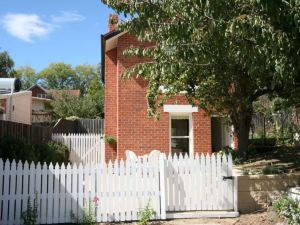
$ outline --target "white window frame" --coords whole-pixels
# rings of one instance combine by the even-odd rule
[[[184,113],[186,112],[180,113],[176,112],[172,112],[170,113],[169,114],[169,148],[169,152],[172,153],[172,138],[189,138],[189,156],[193,155],[194,154],[193,143],[193,130],[192,113]],[[171,123],[173,118],[184,119],[188,119],[189,121],[189,136],[172,136],[172,123]]]
[[[42,93],[38,93],[37,96],[39,98],[47,98],[47,94]]]

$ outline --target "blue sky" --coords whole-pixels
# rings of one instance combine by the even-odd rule
[[[64,62],[73,65],[88,63],[89,64],[96,64],[100,62],[100,35],[107,32],[108,15],[114,11],[110,10],[99,0],[0,0],[0,51],[7,50],[14,61],[17,67],[28,65],[39,71],[46,67],[52,62]]]

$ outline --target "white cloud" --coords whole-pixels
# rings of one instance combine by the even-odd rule
[[[53,31],[55,26],[42,20],[39,15],[33,14],[16,14],[10,13],[3,16],[0,21],[6,31],[13,36],[14,36],[22,40],[29,42],[33,42],[33,39],[37,37],[44,37],[48,35],[51,31]]]
[[[78,12],[70,11],[64,11],[59,15],[55,15],[51,16],[52,22],[55,23],[59,23],[76,22],[85,20],[85,17],[83,15],[76,13]]]

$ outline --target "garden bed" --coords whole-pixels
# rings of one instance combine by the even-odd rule
[[[266,174],[284,174],[289,173],[287,174],[298,172],[300,171],[300,148],[291,147],[287,146],[280,146],[278,147],[258,148],[249,151],[247,159],[237,163],[235,167],[241,174],[245,175]]]
[[[204,218],[196,219],[180,219],[165,221],[158,221],[150,223],[148,224],[151,225],[187,225],[185,224],[194,225],[216,225],[220,224],[225,225],[273,225],[279,223],[283,225],[282,220],[276,214],[273,210],[268,210],[270,211],[252,213],[250,214],[242,214],[240,217],[236,218],[212,218],[208,219]],[[138,225],[138,223],[134,222],[132,223],[119,223],[114,224],[112,223],[108,225]],[[105,224],[100,224],[103,225]]]

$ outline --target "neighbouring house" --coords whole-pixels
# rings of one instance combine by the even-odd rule
[[[141,45],[137,38],[126,32],[120,32],[115,29],[114,24],[109,22],[109,32],[101,36],[102,65],[102,78],[105,85],[105,119],[104,130],[106,137],[110,136],[116,138],[116,143],[106,143],[105,148],[105,155],[107,160],[125,157],[125,151],[130,150],[139,155],[144,155],[155,149],[165,153],[186,153],[191,154],[205,152],[209,153],[219,150],[225,146],[233,146],[233,141],[231,127],[227,126],[224,119],[216,117],[210,117],[202,110],[197,107],[188,104],[188,103],[183,93],[169,100],[160,110],[160,117],[159,121],[149,118],[147,114],[147,102],[146,98],[147,82],[139,78],[134,78],[130,80],[125,80],[120,78],[123,71],[135,64],[143,62],[142,58],[124,56],[123,51],[128,47]],[[113,21],[116,23],[118,19],[116,15],[111,15],[108,21]],[[147,42],[142,44],[147,47]]]
[[[52,89],[48,90],[44,88],[40,85],[36,84],[31,87],[28,90],[32,92],[32,123],[49,123],[53,121],[53,110],[51,105],[51,101],[58,99],[64,94],[68,94],[72,95],[76,97],[80,97],[80,90],[58,90]]]
[[[14,78],[0,78],[0,120],[4,120],[9,121],[26,124],[31,124],[31,114],[32,108],[31,91],[20,91],[19,86],[19,81]]]
[[[49,91],[37,84],[36,84],[31,87],[28,90],[32,92],[32,123],[48,123],[52,121],[52,108],[50,104],[51,99],[50,99],[49,95]]]

